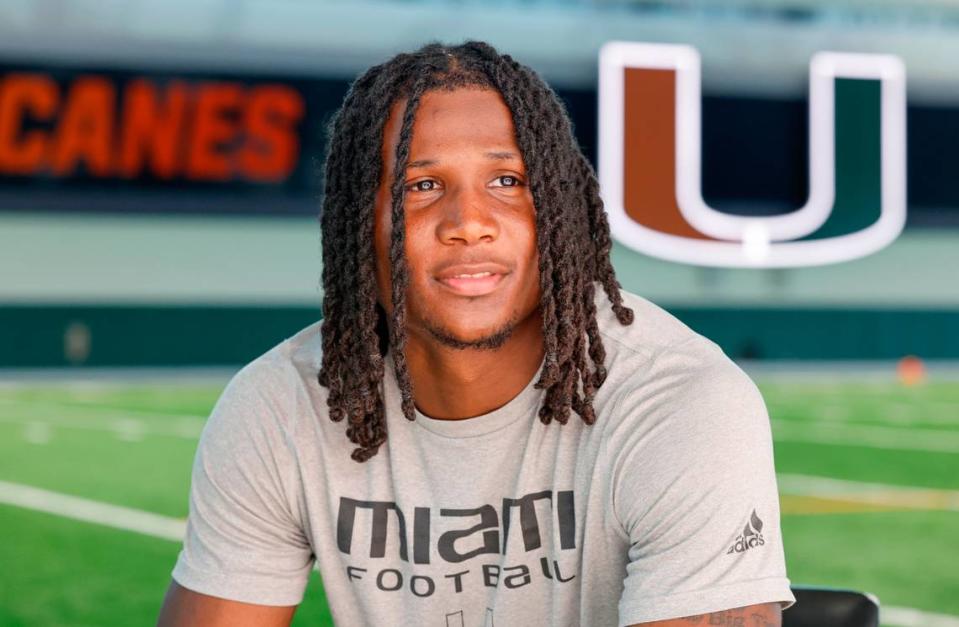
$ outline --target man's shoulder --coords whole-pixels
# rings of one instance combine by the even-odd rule
[[[687,365],[694,366],[697,361],[711,360],[723,355],[722,351],[715,343],[698,333],[660,306],[636,294],[620,290],[624,305],[632,309],[634,316],[633,324],[623,325],[618,321],[604,292],[600,292],[597,298],[597,322],[608,353],[614,362],[638,362],[649,363],[665,355],[686,354],[692,359]],[[640,363],[631,363],[630,367],[636,367]]]
[[[714,342],[693,330],[664,309],[642,297],[622,291],[624,303],[634,311],[634,322],[630,325],[622,325],[616,319],[607,303],[599,321],[601,334],[607,351],[608,382],[615,388],[620,398],[632,397],[632,403],[648,403],[654,400],[656,405],[694,405],[707,399],[717,407],[736,398],[756,395],[755,385],[745,372]]]
[[[713,445],[747,437],[764,437],[769,431],[769,421],[762,395],[750,377],[712,341],[690,329],[670,314],[645,299],[624,293],[624,300],[635,312],[633,326],[640,326],[632,332],[612,318],[615,325],[609,325],[603,339],[614,338],[620,349],[613,348],[608,363],[609,374],[604,387],[610,386],[611,403],[605,433],[613,451],[643,450],[651,462],[673,463],[668,458],[649,453],[650,448],[673,455],[699,455]]]

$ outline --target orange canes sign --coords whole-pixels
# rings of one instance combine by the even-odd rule
[[[16,175],[44,173],[65,177],[84,167],[89,177],[136,177],[146,173],[161,179],[181,178],[219,181],[241,178],[270,181],[288,176],[297,159],[295,125],[303,114],[299,93],[279,84],[247,87],[237,83],[213,82],[159,84],[145,79],[134,80],[119,88],[109,77],[90,75],[78,77],[64,90],[51,77],[41,74],[17,73],[4,76],[0,86],[0,172]],[[26,128],[31,121],[49,124],[49,128]],[[239,141],[242,145],[225,151],[224,145]]]
[[[906,221],[906,116],[905,67],[899,58],[890,55],[819,52],[811,59],[809,81],[809,196],[804,206],[776,216],[743,216],[719,211],[704,202],[701,187],[701,86],[699,54],[694,48],[682,45],[609,42],[600,51],[599,112],[599,180],[614,237],[623,244],[642,253],[680,263],[721,267],[796,267],[842,262],[873,253],[897,239]]]
[[[306,116],[304,93],[294,85],[278,81],[232,77],[206,78],[105,71],[43,70],[19,69],[0,71],[0,182],[13,180],[145,182],[162,185],[218,184],[231,183],[278,184],[287,180],[297,167],[301,148],[301,124]]]

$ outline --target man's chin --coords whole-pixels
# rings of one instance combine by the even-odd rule
[[[488,332],[469,334],[470,335],[455,332],[438,324],[432,323],[425,325],[431,337],[446,347],[462,350],[495,350],[501,347],[509,340],[516,328],[516,320],[511,320],[498,328]]]

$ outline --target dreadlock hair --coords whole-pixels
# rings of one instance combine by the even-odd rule
[[[323,291],[322,362],[317,381],[328,389],[329,416],[334,421],[348,420],[347,437],[356,447],[350,456],[359,463],[375,455],[388,436],[382,386],[387,350],[391,354],[405,418],[415,420],[412,386],[405,358],[406,291],[409,281],[404,251],[404,177],[417,105],[426,91],[477,87],[498,90],[510,109],[535,208],[545,358],[537,388],[546,390],[539,414],[542,423],[567,423],[572,409],[589,425],[596,421],[592,401],[606,377],[605,351],[596,320],[594,282],[601,284],[621,325],[632,324],[633,312],[623,304],[610,259],[611,239],[595,172],[578,147],[565,106],[535,72],[483,42],[471,41],[454,47],[431,43],[412,53],[403,53],[366,71],[351,86],[342,105],[329,124],[330,141],[325,169],[325,193],[322,210]],[[390,321],[377,301],[374,242],[375,191],[385,170],[381,155],[383,129],[393,103],[406,99],[392,182],[390,265],[393,312]]]

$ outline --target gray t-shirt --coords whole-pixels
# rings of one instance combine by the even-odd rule
[[[352,461],[344,424],[329,421],[325,390],[316,382],[321,350],[319,323],[309,326],[240,370],[223,392],[203,432],[194,464],[187,535],[172,577],[184,587],[213,596],[266,605],[299,604],[313,564],[319,569],[334,619],[338,625],[437,626],[623,625],[705,613],[765,602],[794,602],[785,571],[769,420],[760,394],[749,378],[714,345],[647,300],[624,292],[625,301],[637,314],[631,327],[619,325],[601,291],[596,304],[610,374],[595,399],[596,423],[588,427],[574,414],[567,425],[543,425],[536,416],[543,393],[531,384],[506,405],[486,415],[456,422],[419,416],[411,423],[402,416],[391,367],[384,382],[389,437],[376,456],[362,464]]]

